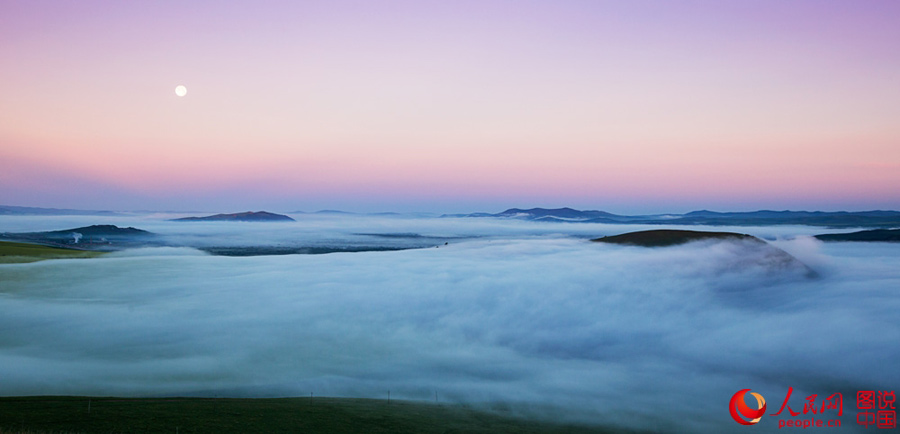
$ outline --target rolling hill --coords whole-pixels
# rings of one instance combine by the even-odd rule
[[[869,242],[900,242],[900,229],[879,229],[875,230],[869,230],[853,232],[849,233],[827,234],[816,235],[815,238],[824,241],[846,241]]]
[[[233,221],[252,222],[275,221],[295,221],[294,219],[288,216],[264,211],[254,212],[249,211],[247,212],[224,214],[219,214],[201,217],[189,217],[174,219],[172,221]]]
[[[748,235],[729,232],[714,232],[679,230],[648,230],[628,233],[594,239],[592,241],[599,242],[630,245],[649,247],[662,247],[682,244],[690,242],[714,239],[717,240],[728,240],[747,241],[765,243],[765,242],[755,237]]]
[[[14,233],[0,233],[0,240],[33,243],[50,246],[84,250],[100,250],[105,251],[133,247],[153,245],[157,237],[154,233],[132,227],[123,228],[113,225],[93,225],[63,230],[42,232]]]
[[[728,232],[714,232],[679,230],[648,230],[603,237],[590,240],[594,242],[625,245],[653,248],[665,248],[695,242],[734,242],[730,249],[732,254],[725,268],[740,269],[751,267],[760,267],[770,272],[783,271],[791,271],[798,272],[810,278],[819,276],[814,270],[787,252],[751,235]]]
[[[512,208],[499,213],[446,214],[442,217],[501,218],[511,218],[536,221],[626,224],[737,226],[798,225],[833,227],[876,227],[880,228],[900,226],[900,211],[873,211],[851,212],[844,211],[834,212],[812,211],[778,211],[764,210],[748,212],[719,212],[704,210],[680,214],[634,215],[621,215],[595,210],[582,211],[569,208],[559,208],[555,209],[535,208],[526,209]]]

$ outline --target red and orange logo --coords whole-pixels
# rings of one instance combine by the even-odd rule
[[[766,403],[764,398],[760,394],[753,392],[749,392],[757,401],[758,409],[751,409],[746,403],[744,398],[746,393],[751,389],[744,389],[735,393],[732,397],[729,405],[731,414],[735,421],[743,425],[752,425],[758,423],[766,411]]]

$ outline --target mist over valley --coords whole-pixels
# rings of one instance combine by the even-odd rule
[[[0,216],[0,231],[7,233],[55,233],[55,229],[110,225],[148,232],[161,245],[119,249],[91,259],[56,259],[24,264],[0,264],[0,370],[6,374],[0,395],[184,396],[237,397],[323,396],[404,399],[489,406],[499,403],[529,417],[656,430],[715,432],[734,423],[724,407],[737,389],[751,388],[775,402],[793,386],[795,398],[843,391],[846,400],[857,390],[892,388],[900,379],[894,367],[900,350],[887,343],[899,339],[900,248],[892,243],[821,242],[811,235],[848,231],[806,226],[674,226],[677,236],[700,230],[741,235],[719,239],[710,237],[664,247],[590,242],[601,237],[659,229],[659,225],[546,222],[526,219],[334,214],[293,214],[294,222],[175,222],[172,214],[137,214],[122,216]],[[215,248],[260,248],[326,247],[333,253],[230,256],[215,255]],[[758,429],[772,429],[776,420],[764,418]],[[377,247],[383,251],[352,251],[360,246]]]

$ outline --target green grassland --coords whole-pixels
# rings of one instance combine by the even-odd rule
[[[506,410],[477,409],[461,405],[367,399],[329,398],[226,399],[182,398],[131,399],[72,397],[0,397],[0,433],[168,433],[188,434],[193,433],[396,433],[595,433],[629,432],[617,429],[557,423],[519,417]]]
[[[33,262],[48,259],[79,258],[87,258],[96,257],[103,254],[102,252],[89,251],[46,246],[42,245],[4,241],[0,241],[0,264],[5,263],[22,263]]]

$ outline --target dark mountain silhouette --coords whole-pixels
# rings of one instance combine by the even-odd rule
[[[879,229],[875,230],[867,230],[848,233],[815,235],[815,238],[825,241],[850,241],[873,242],[900,242],[900,229]]]
[[[713,239],[724,240],[732,240],[747,241],[765,243],[764,241],[750,235],[728,232],[714,232],[679,230],[649,230],[628,233],[594,239],[591,241],[619,244],[633,245],[647,247],[662,247],[683,244],[689,242]]]
[[[0,233],[0,240],[21,241],[52,246],[59,246],[89,250],[115,250],[123,248],[156,245],[161,245],[156,241],[157,234],[132,227],[121,228],[114,225],[94,225],[83,227],[54,231],[22,233]]]
[[[542,208],[521,209],[513,208],[496,214],[484,213],[458,214],[445,215],[442,217],[512,218],[541,221],[599,223],[610,223],[684,225],[712,225],[716,226],[735,225],[783,225],[788,224],[833,227],[891,227],[900,226],[900,211],[831,212],[813,211],[776,211],[766,210],[747,212],[717,212],[705,210],[691,212],[683,214],[635,215],[619,215],[597,210],[582,211],[569,208],[548,209]]]
[[[656,216],[624,216],[596,210],[578,210],[565,207],[556,209],[534,208],[526,209],[512,208],[496,214],[486,213],[456,214],[446,214],[441,217],[487,217],[514,218],[530,220],[551,221],[570,221],[591,222],[595,221],[628,222],[638,219],[650,218]]]
[[[149,236],[154,234],[150,232],[132,227],[121,228],[114,225],[92,225],[89,226],[71,229],[46,232],[38,232],[39,234],[54,235],[67,235],[76,232],[80,233],[84,236],[101,236],[108,237],[123,236],[127,237],[140,236]]]
[[[351,212],[346,211],[336,210],[327,209],[325,210],[320,210],[315,212],[315,214],[334,214],[343,215],[356,214]]]
[[[524,209],[512,208],[493,216],[499,217],[519,217],[526,216],[532,219],[541,219],[549,217],[553,217],[559,219],[584,219],[607,218],[618,218],[623,217],[603,211],[591,210],[582,211],[566,207],[567,208],[550,209],[538,208]]]
[[[900,212],[878,210],[874,211],[852,212],[841,211],[837,212],[807,211],[780,211],[760,210],[762,211],[746,212],[723,213],[708,211],[697,211],[685,214],[679,219],[672,220],[668,223],[682,224],[733,225],[756,225],[789,224],[836,227],[875,227],[896,226],[900,225]]]
[[[92,215],[115,216],[121,215],[121,214],[111,211],[86,210],[64,209],[50,208],[28,207],[16,206],[0,205],[0,215]]]
[[[175,219],[172,221],[238,221],[249,222],[272,221],[295,221],[294,219],[288,216],[264,211],[254,212],[247,211],[249,212],[226,214],[219,214],[202,217],[188,217]]]
[[[757,267],[761,267],[769,271],[792,271],[801,273],[810,278],[819,276],[816,272],[787,252],[751,235],[729,232],[714,232],[675,230],[649,230],[604,237],[590,240],[596,242],[618,244],[657,248],[663,248],[693,242],[736,242],[739,247],[735,252],[734,258],[727,264],[726,268]]]

